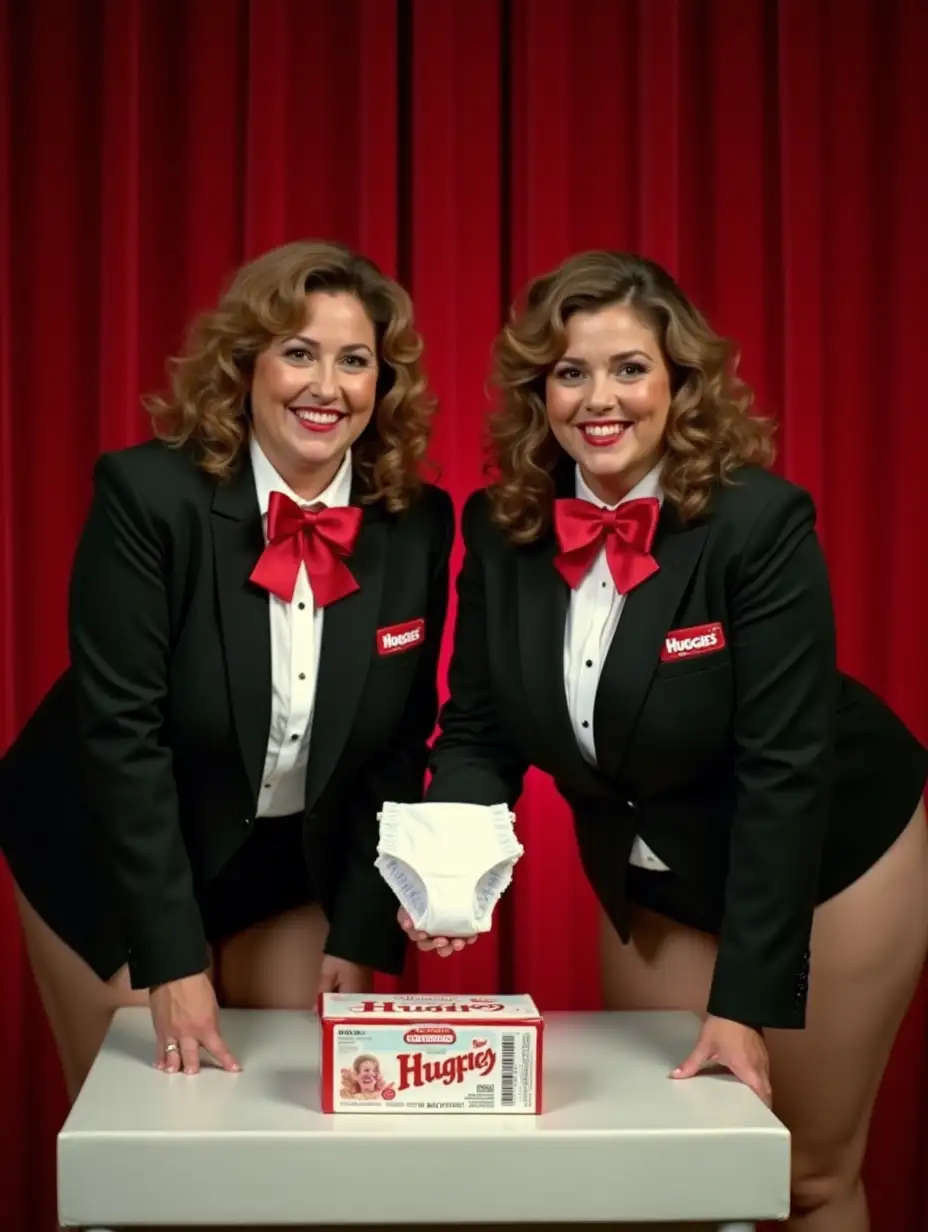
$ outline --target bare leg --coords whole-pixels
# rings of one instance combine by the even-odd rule
[[[15,901],[20,919],[27,953],[42,1005],[48,1019],[63,1070],[69,1098],[74,1101],[100,1048],[115,1010],[124,1006],[148,1006],[148,990],[132,990],[125,966],[108,982],[102,981],[93,971],[39,916],[18,889],[14,886]]]
[[[288,911],[254,926],[221,943],[218,949],[219,988],[223,1004],[231,1007],[277,1009],[314,1009],[328,924],[320,908],[314,904]]]
[[[629,945],[625,947],[607,919],[602,918],[601,945],[601,976],[604,1008],[616,1010],[686,1010],[704,1015],[717,952],[716,938],[676,923],[647,909],[635,906],[631,909],[632,937]]]
[[[906,830],[884,857],[855,883],[816,911],[812,934],[807,1026],[804,1031],[767,1030],[775,1111],[792,1132],[792,1216],[784,1227],[792,1232],[868,1232],[869,1224],[860,1174],[870,1116],[898,1028],[917,985],[928,950],[928,837],[924,807],[920,805]],[[604,1003],[608,1009],[686,1009],[702,1014],[707,1001],[715,957],[715,939],[638,908],[633,914],[633,942],[625,948],[607,922],[603,922],[602,965]]]
[[[103,981],[41,918],[14,883],[14,897],[23,933],[25,947],[42,1006],[48,1020],[64,1076],[69,1102],[74,1102],[100,1049],[115,1011],[123,1007],[148,1007],[148,991],[131,989],[127,967],[123,967],[108,981]]]
[[[793,1133],[792,1184],[792,1215],[787,1227],[799,1232],[867,1232],[870,1226],[860,1174],[872,1111],[896,1035],[920,978],[928,948],[928,832],[923,805],[919,807],[904,833],[884,856],[854,884],[818,909],[813,930],[807,1025],[805,1031],[768,1031],[767,1038],[776,1113]]]

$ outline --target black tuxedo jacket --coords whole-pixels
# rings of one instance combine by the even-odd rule
[[[600,678],[593,718],[598,770],[582,758],[568,718],[562,653],[570,592],[551,562],[558,549],[552,533],[529,547],[514,547],[491,522],[485,493],[472,495],[462,517],[467,556],[458,582],[459,604],[450,679],[451,695],[441,714],[428,799],[515,804],[528,765],[549,773],[573,810],[582,864],[608,916],[628,940],[624,877],[635,833],[675,872],[723,900],[724,914],[709,1013],[761,1026],[802,1026],[809,940],[833,784],[837,676],[832,603],[811,500],[804,491],[760,469],[742,468],[731,486],[718,487],[708,514],[685,526],[665,501],[653,550],[661,570],[629,594]],[[718,622],[723,628],[715,646],[691,657],[661,658],[667,639],[679,631]],[[560,495],[572,495],[572,470],[563,486]]]
[[[152,442],[102,457],[96,467],[94,498],[74,562],[70,604],[71,666],[6,757],[4,798],[21,802],[21,816],[5,817],[4,826],[28,825],[29,783],[48,772],[48,749],[71,744],[89,816],[67,824],[93,824],[102,836],[119,900],[133,986],[144,987],[206,969],[207,951],[196,895],[241,845],[254,821],[269,730],[271,695],[268,595],[248,580],[265,543],[248,455],[232,479],[221,484],[197,469],[191,454]],[[429,739],[437,716],[436,669],[448,598],[448,561],[455,521],[449,496],[429,485],[408,512],[392,516],[381,504],[365,505],[362,528],[349,563],[360,589],[326,609],[307,775],[304,837],[309,885],[331,921],[326,952],[390,973],[400,972],[405,949],[392,894],[373,866],[383,800],[421,800]],[[399,653],[378,654],[377,631],[421,618],[425,621],[424,639]],[[71,813],[72,784],[61,781],[61,810]]]

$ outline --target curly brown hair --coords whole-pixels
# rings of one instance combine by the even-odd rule
[[[748,414],[754,396],[736,372],[737,362],[730,342],[716,334],[662,266],[639,255],[608,251],[592,251],[571,256],[556,269],[533,280],[495,341],[492,382],[501,392],[501,402],[489,418],[489,447],[492,481],[488,490],[494,520],[513,542],[523,544],[537,540],[549,526],[558,464],[566,457],[548,426],[544,395],[545,377],[565,351],[565,323],[573,313],[618,304],[628,305],[654,331],[670,374],[672,398],[665,434],[664,493],[685,521],[700,516],[708,506],[715,484],[730,481],[730,474],[742,464],[769,465],[773,457],[773,421]]]
[[[171,393],[144,398],[157,437],[176,447],[193,441],[201,468],[222,480],[234,473],[248,437],[250,385],[255,359],[271,342],[298,332],[304,320],[306,295],[317,290],[350,292],[361,301],[374,324],[380,363],[375,414],[352,448],[352,464],[367,502],[382,500],[393,513],[406,508],[422,484],[420,468],[426,452],[435,408],[420,361],[424,345],[413,324],[413,307],[408,293],[370,260],[341,245],[324,241],[298,241],[273,249],[240,268],[215,308],[200,315],[191,326],[184,353],[170,361]]]

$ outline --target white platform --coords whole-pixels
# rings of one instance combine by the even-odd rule
[[[535,1224],[708,1222],[724,1225],[787,1217],[789,1200],[789,1133],[749,1090],[724,1074],[682,1082],[668,1079],[668,1070],[684,1059],[699,1030],[691,1014],[557,1014],[545,1018],[545,1111],[542,1116],[322,1115],[318,1109],[318,1027],[314,1015],[289,1012],[224,1011],[223,1032],[245,1070],[236,1076],[209,1069],[195,1077],[167,1076],[152,1069],[152,1029],[147,1010],[128,1010],[118,1013],[100,1055],[58,1139],[59,1208],[62,1225],[81,1228],[164,1227],[318,1227],[322,1225]]]

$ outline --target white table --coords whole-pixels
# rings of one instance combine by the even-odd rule
[[[451,1219],[472,1225],[707,1222],[743,1232],[756,1220],[786,1218],[789,1202],[789,1133],[749,1090],[724,1074],[673,1082],[667,1072],[685,1057],[698,1032],[698,1019],[686,1013],[554,1014],[546,1017],[544,1059],[545,1110],[542,1116],[321,1114],[318,1109],[318,1025],[314,1015],[292,1012],[224,1011],[223,1032],[244,1069],[236,1076],[207,1068],[195,1077],[161,1074],[151,1067],[153,1033],[147,1010],[120,1010],[58,1140],[59,1212],[63,1226],[97,1230],[127,1227],[314,1227],[337,1225],[446,1226]]]

